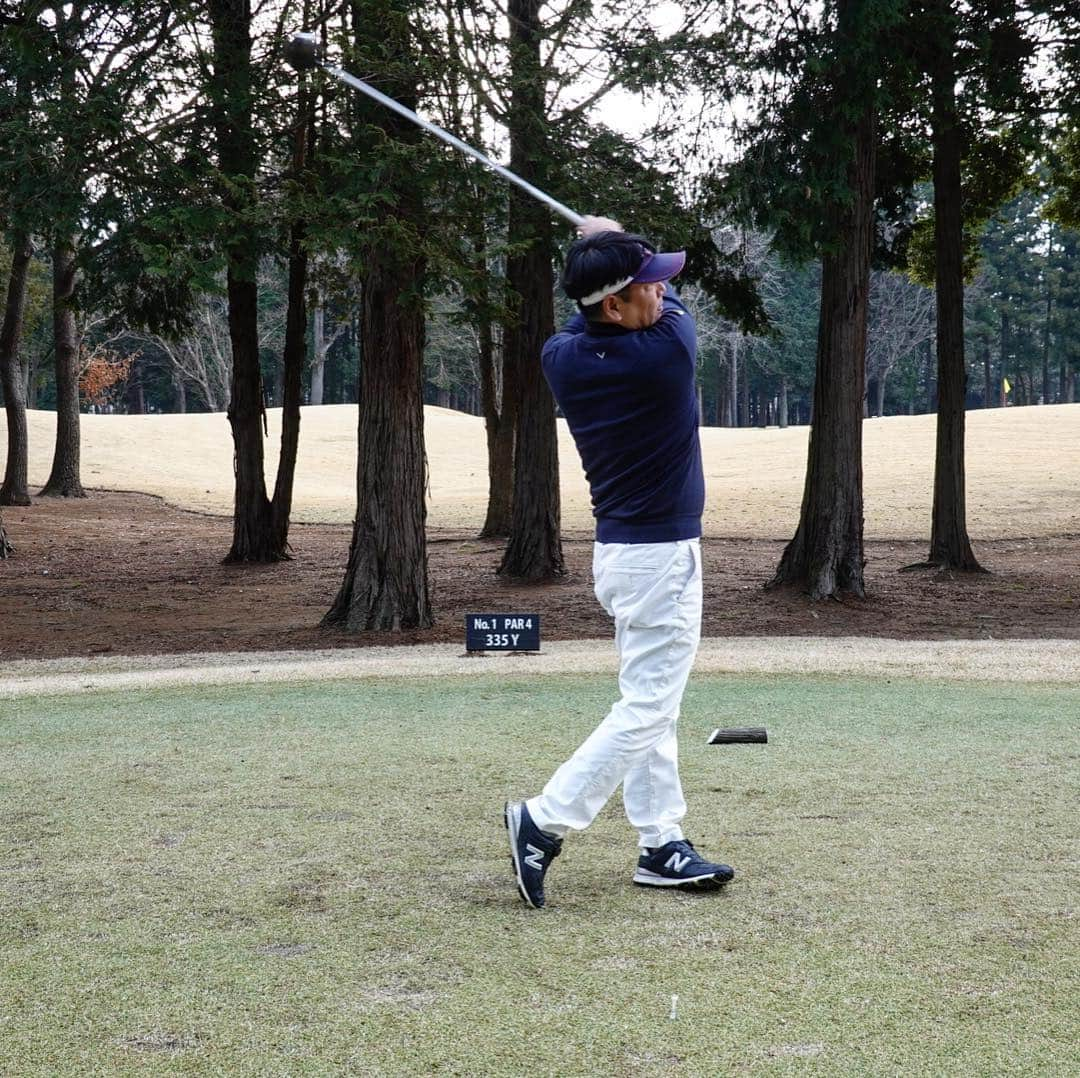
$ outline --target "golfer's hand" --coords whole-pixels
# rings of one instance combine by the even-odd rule
[[[610,218],[597,216],[585,215],[584,219],[577,229],[577,236],[584,237],[603,231],[623,231],[622,225]]]

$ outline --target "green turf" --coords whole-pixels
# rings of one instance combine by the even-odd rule
[[[615,800],[585,835],[571,836],[548,878],[549,909],[525,910],[512,884],[500,813],[504,798],[532,793],[607,708],[611,678],[577,676],[506,682],[479,678],[178,690],[7,701],[0,709],[0,1074],[451,1075],[1077,1075],[1077,828],[1080,688],[788,677],[694,678],[684,709],[681,750],[692,840],[737,867],[737,879],[720,895],[657,893],[630,886],[634,841]],[[769,746],[705,747],[714,725],[768,725]]]

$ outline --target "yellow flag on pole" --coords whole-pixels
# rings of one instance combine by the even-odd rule
[[[1010,392],[1012,387],[1010,382],[1007,377],[1003,379],[1003,389],[1006,394]]]

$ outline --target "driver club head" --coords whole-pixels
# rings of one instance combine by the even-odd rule
[[[309,70],[319,66],[323,60],[323,51],[314,33],[300,32],[292,35],[284,49],[284,57],[287,63],[298,71]]]

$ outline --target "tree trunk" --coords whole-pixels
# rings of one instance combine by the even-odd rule
[[[301,417],[303,373],[307,365],[307,315],[306,300],[308,269],[308,258],[305,246],[306,232],[305,223],[296,221],[290,231],[290,250],[288,276],[286,327],[283,356],[282,432],[274,494],[271,503],[272,543],[282,558],[288,557],[288,538]]]
[[[725,404],[726,408],[725,425],[730,428],[738,427],[737,408],[739,389],[739,344],[737,338],[732,337],[730,343],[728,375],[728,391]]]
[[[272,515],[264,475],[265,393],[259,359],[258,324],[257,255],[251,235],[238,221],[249,213],[256,198],[254,183],[258,162],[252,122],[251,10],[248,0],[211,0],[208,6],[213,38],[213,66],[209,93],[215,109],[215,128],[218,162],[226,188],[223,200],[232,217],[238,219],[223,238],[227,269],[228,320],[233,363],[228,414],[234,445],[234,515],[232,544],[224,563],[280,561],[286,552],[276,546],[272,529]]]
[[[515,188],[510,191],[508,240],[512,252],[507,261],[507,282],[521,302],[504,336],[504,365],[515,369],[519,398],[514,459],[514,490],[510,535],[498,573],[503,577],[534,582],[550,581],[565,575],[560,533],[560,498],[554,401],[542,372],[540,359],[543,343],[555,331],[552,262],[552,233],[549,211]],[[545,190],[547,149],[545,82],[540,55],[540,0],[509,0],[512,98],[509,118],[511,171]]]
[[[726,386],[726,367],[724,359],[724,348],[722,344],[717,351],[715,374],[715,392],[716,396],[715,425],[722,428],[725,424],[724,417]]]
[[[76,249],[73,237],[66,235],[55,238],[53,253],[53,321],[57,400],[57,423],[55,448],[51,473],[39,496],[86,497],[80,478],[80,419],[78,378],[79,345],[74,306],[76,275]]]
[[[3,388],[8,431],[5,473],[0,492],[0,505],[30,505],[27,481],[28,447],[25,383],[19,357],[19,352],[30,265],[34,247],[28,233],[15,233],[12,245],[12,259],[2,327],[0,331],[0,378]]]
[[[506,332],[507,361],[517,368],[520,394],[514,461],[514,485],[511,532],[499,571],[500,576],[537,583],[562,577],[565,571],[560,535],[560,497],[557,450],[557,431],[553,401],[540,365],[540,351],[544,341],[554,330],[550,235],[546,239],[508,260],[508,282],[521,298],[517,320]],[[524,205],[524,196],[510,195],[526,213],[536,218],[532,205]],[[543,232],[547,222],[534,221]],[[516,214],[511,208],[511,222]]]
[[[501,395],[496,384],[496,357],[491,320],[486,311],[479,311],[479,358],[481,385],[481,406],[485,422],[489,483],[489,490],[486,516],[480,535],[484,537],[508,537],[511,532],[514,477],[513,467],[517,404],[517,395],[514,374],[504,361]]]
[[[796,534],[785,550],[771,585],[800,584],[814,600],[846,593],[864,596],[863,565],[862,414],[871,251],[875,153],[875,116],[868,105],[853,127],[853,159],[848,171],[851,202],[834,208],[835,234],[840,241],[838,250],[823,257],[818,345],[808,463],[800,520]]]
[[[927,413],[936,413],[938,405],[938,389],[936,379],[934,342],[928,339],[925,343],[925,378],[927,390]]]
[[[950,35],[941,37],[944,43],[932,81],[933,109],[932,127],[936,265],[936,304],[938,383],[937,439],[929,564],[961,571],[980,571],[966,532],[965,445],[966,367],[964,349],[963,222],[961,171],[961,133],[958,122]]]
[[[876,390],[875,413],[877,417],[882,417],[884,413],[886,390],[886,381],[887,373],[884,369],[879,372],[876,382]]]
[[[1008,350],[1010,338],[1010,320],[1007,312],[1003,308],[1000,313],[999,345],[1000,355],[999,405],[1004,408],[1007,404],[1007,392],[1005,388],[1009,366],[1008,361]]]
[[[175,406],[177,414],[186,414],[187,410],[187,399],[186,386],[183,377],[177,369],[172,372],[172,379],[175,396]]]
[[[32,350],[23,363],[23,369],[26,403],[27,409],[36,409],[38,398],[38,373],[39,369],[37,352]]]
[[[1048,272],[1045,280],[1046,292],[1045,317],[1043,332],[1042,351],[1042,395],[1040,403],[1045,405],[1052,403],[1052,395],[1050,367],[1051,325],[1053,310],[1053,289],[1050,276]],[[1052,222],[1049,226],[1047,245],[1047,269],[1049,270],[1053,249],[1054,228]]]
[[[301,417],[304,372],[307,366],[307,299],[309,259],[306,246],[307,230],[305,220],[293,220],[290,229],[286,324],[282,361],[282,431],[274,493],[271,502],[272,545],[282,558],[288,557],[288,538]],[[307,77],[301,73],[297,104],[297,117],[293,132],[292,176],[298,185],[302,185],[314,146],[314,119]]]
[[[788,405],[788,385],[786,381],[781,379],[778,414],[778,424],[781,429],[785,429],[789,426]]]
[[[365,265],[362,342],[364,361],[361,377],[357,509],[345,580],[322,624],[352,631],[430,627],[434,620],[429,598],[425,534],[425,462],[422,397],[424,320],[421,308],[406,298],[422,275],[421,265],[396,264],[388,251],[375,251]]]
[[[309,403],[314,406],[322,405],[324,398],[325,368],[328,348],[325,333],[325,312],[321,295],[316,294],[313,315],[313,354]]]
[[[234,515],[232,544],[224,563],[277,561],[280,556],[273,548],[270,530],[270,505],[264,477],[264,436],[265,412],[257,333],[257,290],[254,278],[246,279],[241,267],[230,264],[227,271],[228,316],[233,363],[230,387],[230,400],[227,412],[234,442]]]
[[[517,371],[506,360],[505,337],[497,350],[487,288],[485,284],[474,306],[479,344],[480,402],[485,422],[489,488],[486,516],[480,534],[482,538],[509,538],[512,526],[514,475],[514,456],[518,409]],[[488,245],[483,189],[476,192],[469,226],[472,238],[473,266],[478,281],[487,281]],[[474,145],[483,145],[484,116],[478,100],[473,106],[472,119]]]
[[[738,402],[738,415],[737,426],[741,428],[749,427],[751,422],[750,413],[750,390],[749,367],[747,362],[744,358],[742,365],[742,376],[740,380],[740,388]]]
[[[435,621],[430,603],[425,528],[426,459],[424,442],[423,365],[425,326],[421,297],[427,268],[419,238],[424,228],[424,208],[409,161],[400,146],[379,180],[386,202],[381,213],[392,223],[396,243],[374,242],[364,260],[358,450],[357,511],[344,581],[322,625],[352,631],[427,628]],[[362,5],[353,4],[354,29],[363,54],[376,42],[404,73],[386,92],[413,107],[417,97],[414,70],[409,53],[406,12],[399,5],[386,8],[377,22]],[[381,125],[391,143],[414,143],[418,137],[415,127],[392,112],[362,106],[356,127],[362,131],[364,120]]]
[[[986,408],[992,407],[993,390],[992,371],[992,363],[990,343],[987,338],[983,338],[982,343],[983,373],[984,371],[984,390],[983,407]]]

